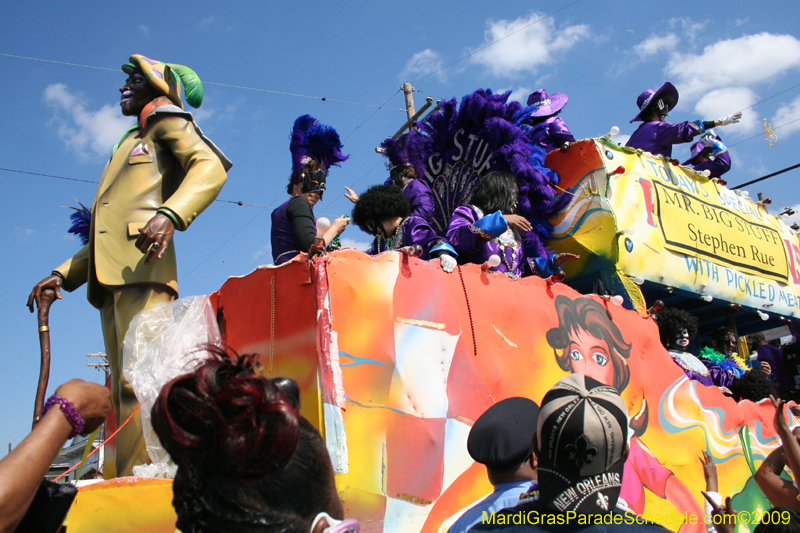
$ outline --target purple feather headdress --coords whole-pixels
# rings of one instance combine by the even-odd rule
[[[69,216],[72,222],[71,226],[67,232],[78,236],[84,246],[88,244],[89,240],[91,224],[91,211],[85,206],[82,203],[78,202],[81,208],[71,207],[69,208],[76,210]]]
[[[386,139],[380,144],[384,151],[384,155],[389,159],[389,169],[399,166],[411,166],[416,170],[417,178],[423,179],[425,175],[426,159],[431,155],[431,138],[416,130],[412,130],[400,136]]]
[[[312,159],[320,163],[326,172],[333,166],[337,166],[341,162],[347,160],[350,156],[343,155],[341,151],[343,147],[338,134],[334,128],[323,124],[309,115],[304,115],[297,118],[292,131],[290,143],[290,149],[292,156],[292,174],[293,178],[299,177],[305,164]]]
[[[527,108],[516,102],[508,102],[510,91],[496,95],[489,89],[480,89],[462,98],[459,106],[455,99],[441,102],[438,110],[419,123],[421,130],[431,138],[431,152],[438,153],[441,161],[456,161],[469,147],[467,135],[472,134],[475,138],[472,149],[477,151],[479,145],[489,155],[490,164],[482,175],[495,170],[508,171],[516,175],[519,188],[518,212],[532,223],[534,230],[523,233],[522,238],[526,253],[529,257],[546,256],[548,252],[544,243],[553,231],[548,219],[570,202],[567,195],[559,195],[553,185],[558,182],[558,174],[544,166],[545,151],[529,142],[525,129],[514,124]],[[454,184],[444,182],[445,176],[438,176],[431,185],[435,195],[440,198],[452,191],[461,191],[456,197],[439,202],[450,210],[467,201],[480,176],[474,173],[467,178],[473,182]],[[450,215],[435,206],[433,217],[438,224],[446,228]],[[459,147],[454,141],[457,136],[463,141]]]

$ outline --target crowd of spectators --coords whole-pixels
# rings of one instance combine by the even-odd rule
[[[184,533],[229,532],[357,533],[361,527],[356,517],[345,518],[329,454],[320,433],[299,414],[300,392],[297,383],[287,378],[266,379],[255,373],[256,357],[209,347],[210,358],[193,373],[180,376],[164,386],[152,411],[153,428],[178,467],[173,486],[178,529]],[[667,531],[633,511],[621,494],[631,447],[631,420],[616,387],[575,372],[559,381],[541,399],[541,407],[531,399],[515,397],[497,402],[475,421],[467,440],[467,451],[475,461],[484,465],[494,492],[462,511],[449,528],[450,533],[501,531],[512,533],[547,531]],[[95,429],[111,411],[110,392],[104,387],[74,379],[58,388],[42,420],[20,446],[0,462],[0,531],[56,531],[71,502],[71,496],[61,506],[41,494],[40,481],[68,437]],[[800,471],[800,429],[791,430],[787,424],[785,401],[769,396],[775,411],[773,424],[783,444],[763,461],[754,478],[771,505],[778,524],[760,524],[755,531],[800,531],[800,487],[783,470]],[[706,514],[693,520],[711,532],[734,532],[737,522],[731,499],[720,494],[714,458],[701,449],[699,457],[706,482]],[[49,519],[51,529],[25,526],[26,521]]]

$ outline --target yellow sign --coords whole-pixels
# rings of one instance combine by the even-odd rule
[[[712,203],[686,190],[668,186],[658,181],[654,181],[657,200],[657,213],[666,248],[687,255],[696,255],[710,259],[717,263],[731,266],[741,271],[788,283],[788,262],[781,234],[774,228],[747,218],[716,203]]]

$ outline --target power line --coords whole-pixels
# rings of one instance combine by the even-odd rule
[[[99,184],[99,181],[95,181],[79,179],[72,178],[55,175],[46,174],[5,168],[0,167],[0,170],[10,172],[31,175],[54,178],[71,181],[88,183]]]
[[[770,174],[742,184],[734,187],[730,190],[735,190],[767,179],[786,172],[794,169],[800,167],[800,163],[795,165],[791,166]]]
[[[203,84],[261,92],[281,95],[292,96],[325,101],[372,107],[380,109],[385,107],[383,105],[379,106],[372,104],[363,103],[309,95],[244,86],[234,85],[208,81],[204,81]],[[52,60],[2,53],[0,55],[1,56],[36,61],[77,67],[116,72],[120,72],[122,70],[103,67]],[[386,109],[401,111],[405,112],[405,109],[398,109],[388,108]]]
[[[742,111],[744,111],[752,108],[759,104],[778,96],[795,88],[800,87],[800,83],[773,95],[766,98],[760,101],[755,103],[748,107],[741,110]]]
[[[728,145],[728,149],[739,144],[746,142],[755,138],[764,136],[764,133],[761,133],[735,143]],[[773,131],[796,122],[800,121],[800,118],[788,122],[776,127],[772,127]]]
[[[262,251],[254,260],[251,264],[241,271],[240,275],[244,274],[252,268],[252,267],[260,262],[259,260],[268,252]],[[364,174],[360,178],[351,184],[354,186],[378,167],[381,163],[379,162]],[[345,196],[341,194],[331,202],[331,206],[337,201]],[[320,216],[326,216],[323,212]]]
[[[380,106],[362,122],[341,140],[343,141],[350,137],[354,133],[369,120],[382,108],[403,89],[399,89],[394,93]],[[405,112],[405,109],[401,110]]]
[[[0,167],[0,170],[15,173],[39,176],[71,181],[95,184],[99,184],[99,181],[84,180],[55,175],[46,174],[5,168]],[[217,202],[235,204],[241,206],[250,206],[265,209],[274,209],[274,206],[268,206],[257,204],[240,201],[236,201],[217,199],[214,201]]]
[[[530,23],[515,31],[503,37],[485,45],[462,57],[451,63],[433,71],[410,83],[414,84],[455,64],[462,61],[467,58],[512,36],[560,12],[580,2],[582,0],[575,0],[575,1],[535,21]]]

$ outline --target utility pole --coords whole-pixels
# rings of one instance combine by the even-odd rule
[[[416,113],[415,108],[413,93],[414,89],[409,82],[405,82],[402,87],[405,96],[405,100],[408,120],[412,119]]]
[[[91,353],[87,354],[87,357],[95,357],[100,358],[100,362],[96,363],[88,363],[87,366],[89,367],[93,367],[97,369],[101,369],[104,371],[106,380],[107,381],[110,375],[110,369],[107,358],[106,354],[101,352],[102,353]]]

